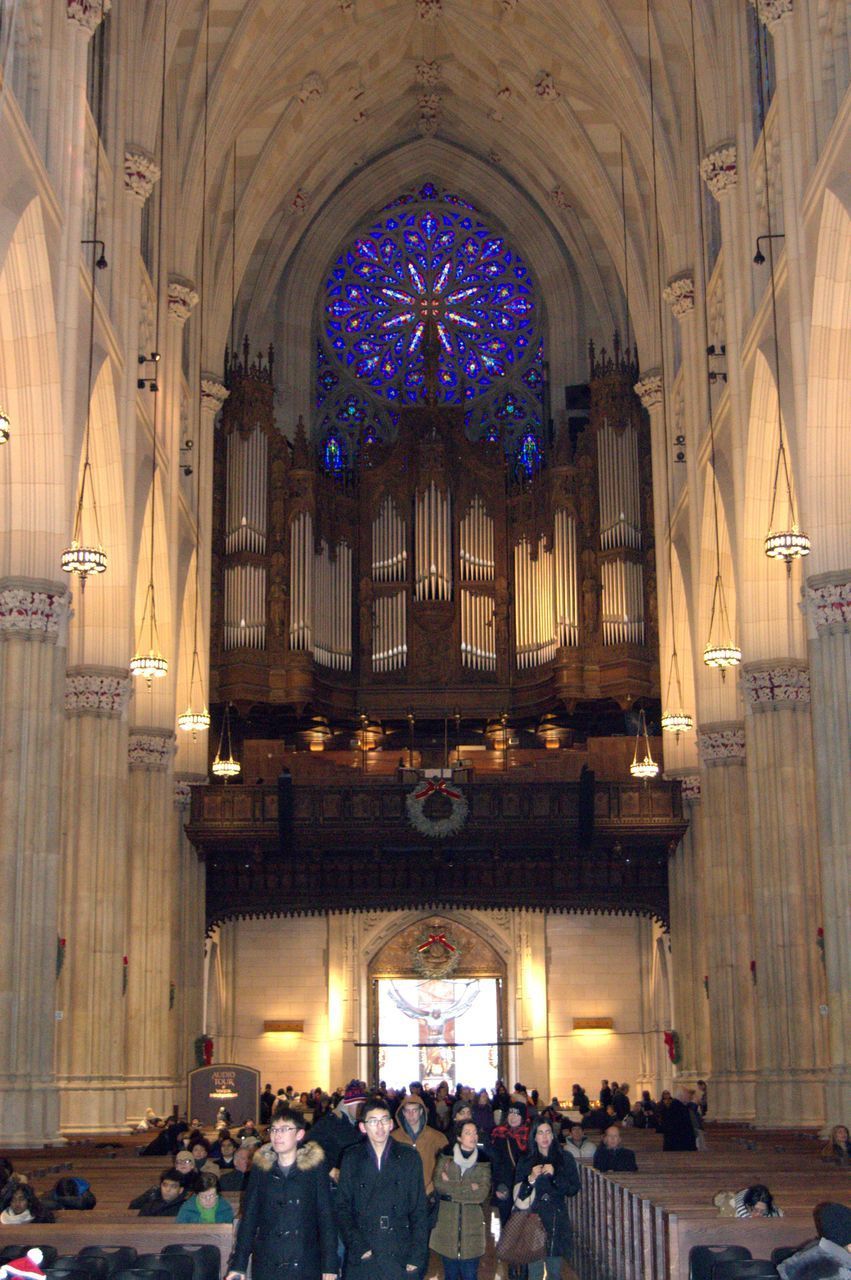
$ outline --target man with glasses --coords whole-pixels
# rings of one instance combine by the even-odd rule
[[[286,1106],[276,1113],[269,1130],[270,1142],[255,1154],[244,1197],[243,1210],[226,1280],[245,1280],[248,1262],[252,1258],[252,1280],[337,1280],[337,1239],[330,1199],[329,1184],[322,1149],[312,1141],[299,1147],[305,1135],[303,1116]]]
[[[346,1247],[345,1280],[410,1280],[425,1269],[428,1259],[428,1217],[421,1160],[413,1148],[390,1140],[393,1121],[386,1099],[378,1097],[366,1100],[359,1125],[367,1141],[349,1149],[342,1160],[336,1203],[338,1225]]]

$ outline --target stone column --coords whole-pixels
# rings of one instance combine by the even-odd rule
[[[745,765],[745,731],[741,722],[729,721],[699,726],[698,745],[703,766],[701,804],[703,815],[701,830],[703,885],[702,922],[706,943],[706,987],[708,998],[712,1064],[712,1117],[721,1120],[752,1120],[755,1112],[755,1068],[754,993],[750,965],[753,954],[753,912],[750,874],[747,785]]]
[[[68,593],[65,584],[8,577],[0,583],[0,788],[0,938],[2,942],[0,982],[0,1148],[58,1143],[58,1103],[54,1073],[55,994],[58,950],[57,903],[60,850],[60,797],[63,726],[61,707],[67,644]]]
[[[851,570],[824,573],[808,578],[806,593],[809,621],[809,653],[811,678],[812,722],[821,867],[823,945],[827,987],[829,1058],[826,1098],[826,1124],[846,1123],[851,1110],[851,937],[851,863],[849,856],[849,833],[851,829],[851,609]]]
[[[131,689],[128,671],[82,666],[68,671],[65,686],[65,746],[63,766],[63,839],[59,929],[63,962],[56,1003],[64,1015],[57,1028],[57,1080],[62,1128],[75,1133],[97,1133],[117,1130],[125,1119],[123,957],[127,951],[128,900],[127,783],[127,728],[124,713]]]
[[[550,1081],[548,1031],[548,962],[546,942],[546,914],[525,909],[516,910],[514,921],[516,981],[517,1038],[525,1042],[518,1049],[519,1079],[525,1081],[533,1080],[542,1097],[551,1098]]]
[[[706,933],[703,926],[706,897],[704,865],[703,807],[701,803],[701,781],[699,773],[681,776],[682,799],[689,818],[689,827],[669,860],[669,887],[674,1025],[680,1040],[681,1060],[677,1067],[678,1078],[692,1086],[698,1079],[707,1079],[711,1069],[709,1042],[708,1011],[704,981],[707,971]]]
[[[186,836],[185,825],[190,815],[192,786],[207,784],[207,774],[196,775],[181,773],[174,781],[175,840],[178,854],[178,909],[175,922],[176,930],[172,964],[173,998],[170,992],[170,1016],[174,1022],[173,1046],[175,1055],[173,1074],[179,1085],[194,1064],[193,1041],[203,1030],[204,943],[205,939],[205,867]]]
[[[826,1028],[818,1007],[824,1004],[824,977],[816,933],[822,921],[818,831],[812,819],[816,809],[810,717],[810,684],[807,664],[793,659],[747,663],[742,672],[745,718],[750,826],[751,879],[753,894],[753,979],[756,997],[756,1123],[768,1127],[820,1125],[824,1117],[824,1084],[826,1073]]]
[[[174,922],[177,911],[178,870],[173,827],[173,768],[174,734],[171,729],[131,729],[128,742],[130,859],[128,882],[130,926],[126,968],[126,1030],[125,1071],[128,1120],[139,1120],[149,1105],[159,1114],[167,1113],[175,1101],[169,1006]]]

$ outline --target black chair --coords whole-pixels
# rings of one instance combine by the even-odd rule
[[[778,1273],[776,1267],[767,1259],[736,1260],[714,1263],[711,1275],[712,1280],[778,1280]]]
[[[162,1266],[157,1268],[152,1267],[136,1268],[130,1268],[114,1273],[115,1280],[171,1280],[171,1274],[167,1267]]]
[[[221,1255],[219,1250],[215,1245],[192,1243],[167,1245],[161,1251],[161,1256],[176,1254],[190,1257],[194,1263],[193,1280],[219,1280],[219,1275],[221,1263]]]
[[[193,1258],[184,1254],[174,1252],[156,1255],[152,1254],[140,1255],[134,1269],[147,1271],[152,1270],[167,1269],[170,1274],[172,1280],[194,1280],[195,1262]]]
[[[81,1252],[72,1258],[63,1260],[61,1265],[66,1265],[73,1269],[84,1270],[91,1280],[109,1280],[111,1273],[110,1259],[97,1254],[85,1254]],[[56,1266],[60,1265],[60,1260],[57,1260]]]
[[[796,1246],[787,1246],[775,1248],[771,1254],[771,1263],[777,1267],[782,1262],[796,1253],[804,1246],[798,1245]]]
[[[115,1272],[133,1267],[137,1256],[137,1250],[131,1246],[106,1245],[102,1246],[87,1246],[78,1251],[77,1257],[81,1260],[92,1258],[100,1258],[105,1259],[108,1265],[107,1276],[113,1276]]]
[[[747,1260],[753,1258],[750,1250],[742,1246],[694,1246],[689,1252],[689,1274],[690,1280],[712,1280],[712,1268],[716,1262],[740,1260]]]
[[[58,1256],[58,1251],[55,1246],[39,1244],[12,1244],[4,1247],[0,1252],[0,1266],[26,1255],[30,1249],[39,1248],[42,1254],[42,1270],[53,1266]]]
[[[68,1268],[60,1267],[58,1268],[49,1268],[45,1270],[45,1274],[46,1280],[90,1280],[90,1274],[81,1268]]]

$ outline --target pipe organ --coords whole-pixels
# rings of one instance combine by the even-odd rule
[[[592,354],[588,417],[577,423],[560,422],[551,443],[542,441],[543,464],[530,475],[508,457],[498,442],[468,438],[462,409],[432,403],[400,410],[396,439],[384,442],[365,437],[355,464],[348,469],[326,470],[327,453],[300,419],[291,441],[273,422],[272,362],[232,359],[225,374],[230,390],[217,431],[213,601],[213,695],[250,705],[270,704],[342,717],[367,708],[371,717],[404,716],[411,709],[495,717],[598,699],[632,702],[659,689],[655,662],[653,532],[648,423],[632,390],[638,367],[616,344],[613,356]]]

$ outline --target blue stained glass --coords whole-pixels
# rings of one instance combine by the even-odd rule
[[[518,467],[522,469],[529,478],[540,468],[541,462],[540,448],[534,433],[528,431],[522,438],[519,446],[517,458]]]
[[[345,469],[345,455],[343,446],[339,437],[333,431],[326,439],[323,455],[324,469],[331,474],[339,474]]]

